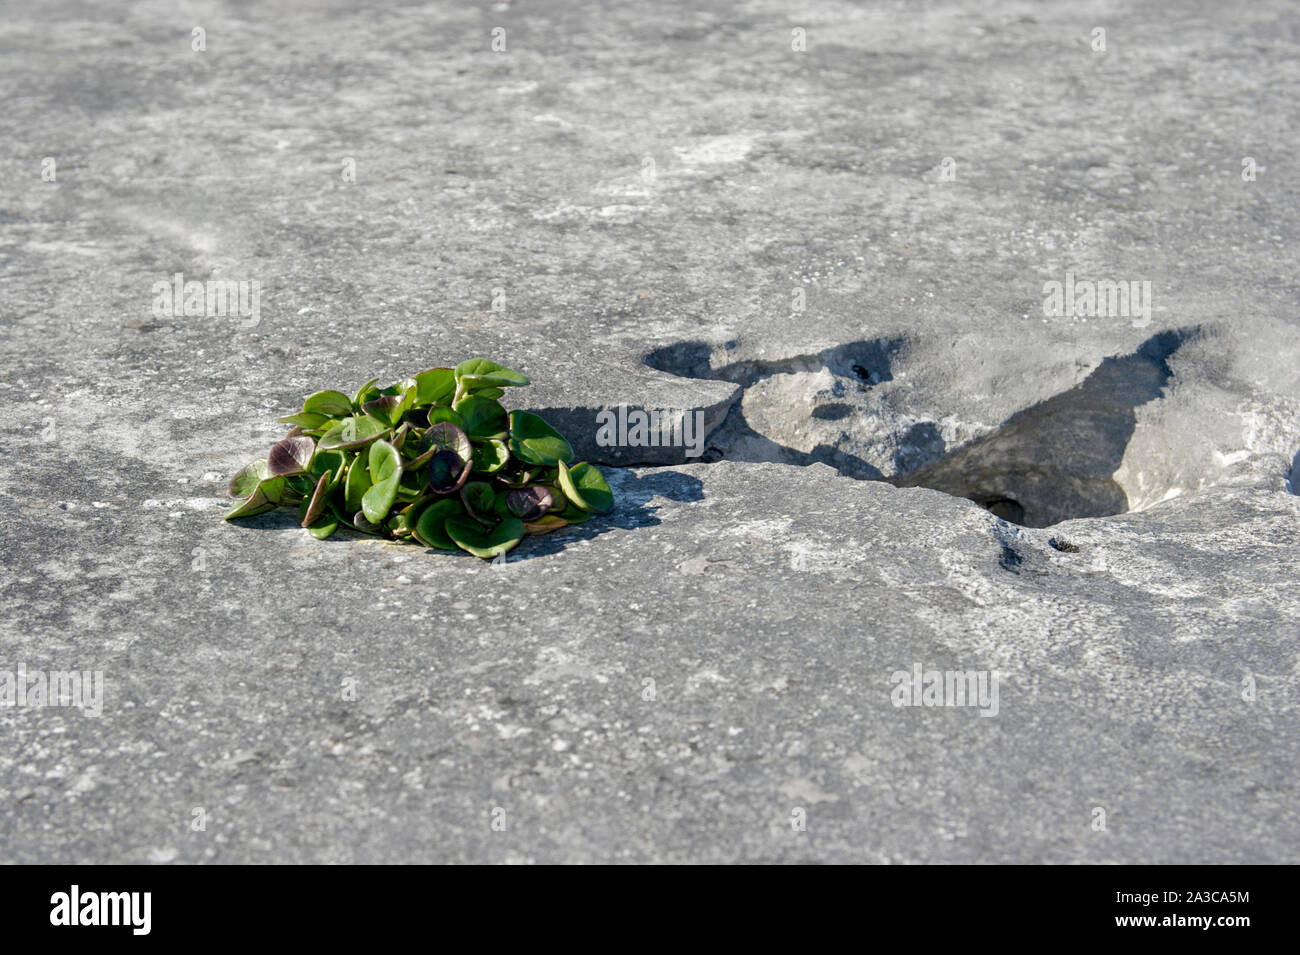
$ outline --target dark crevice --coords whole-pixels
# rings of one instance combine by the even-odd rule
[[[1004,569],[1014,573],[1019,574],[1019,567],[1023,562],[1023,558],[1019,552],[1012,546],[1004,542],[1000,544],[1001,552],[999,559],[999,565]]]

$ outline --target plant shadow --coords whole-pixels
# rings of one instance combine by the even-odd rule
[[[505,556],[506,562],[526,561],[559,553],[569,546],[586,542],[612,530],[628,530],[656,526],[662,523],[656,515],[659,506],[651,503],[656,497],[682,503],[696,502],[704,499],[703,482],[698,478],[673,470],[658,470],[654,473],[638,475],[629,470],[601,467],[615,496],[615,507],[607,514],[592,516],[587,522],[569,526],[547,534],[527,536],[517,547]]]
[[[236,522],[228,522],[238,527],[262,530],[279,530],[302,529],[297,515],[297,506],[292,507],[278,507],[272,510],[251,516],[238,518]]]

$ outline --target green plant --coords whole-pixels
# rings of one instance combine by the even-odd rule
[[[233,477],[228,492],[240,502],[223,516],[228,519],[252,516],[280,506],[297,506],[302,526],[318,539],[326,539],[340,527],[444,550],[460,549],[486,559],[508,552],[526,535],[547,533],[613,508],[613,496],[600,470],[587,463],[572,464],[573,451],[566,439],[540,417],[527,411],[508,411],[498,402],[506,387],[529,385],[526,376],[485,359],[472,359],[452,368],[433,368],[381,390],[372,378],[351,397],[339,391],[320,391],[306,398],[301,412],[277,419],[294,426],[286,437],[271,448],[268,458],[252,462]]]

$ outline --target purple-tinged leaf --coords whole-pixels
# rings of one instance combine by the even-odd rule
[[[271,450],[268,456],[268,465],[270,473],[275,476],[287,476],[301,473],[307,470],[315,451],[315,443],[311,438],[303,436],[290,436],[277,443]]]
[[[541,517],[552,507],[554,502],[553,495],[545,486],[537,485],[530,487],[510,490],[507,495],[507,505],[513,514],[526,522],[534,521]]]

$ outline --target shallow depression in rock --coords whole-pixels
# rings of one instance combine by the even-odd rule
[[[710,438],[705,460],[773,461],[794,464],[824,463],[851,478],[888,481],[900,487],[927,487],[974,501],[1005,520],[1041,528],[1074,518],[1110,516],[1130,510],[1129,494],[1116,478],[1138,424],[1138,408],[1164,398],[1175,374],[1168,363],[1178,350],[1201,334],[1197,328],[1159,332],[1130,353],[1105,358],[1081,383],[1015,414],[993,430],[977,434],[950,420],[929,420],[902,412],[897,398],[907,385],[895,379],[894,365],[909,343],[903,337],[865,340],[791,358],[726,362],[729,349],[692,341],[656,350],[645,359],[651,367],[683,376],[733,381],[744,390],[720,428]],[[1165,462],[1151,461],[1143,478],[1174,485]]]

